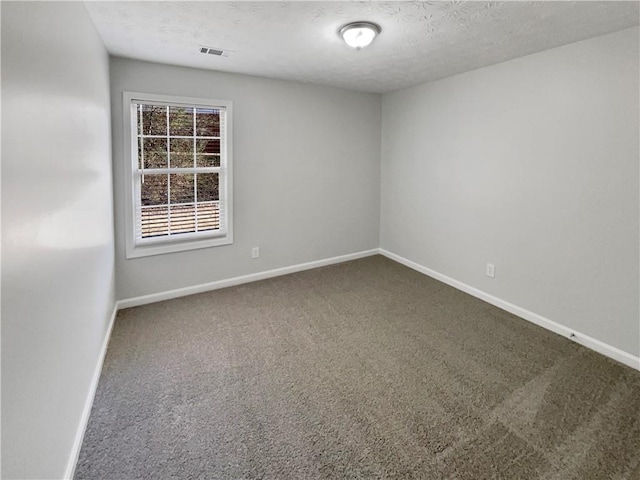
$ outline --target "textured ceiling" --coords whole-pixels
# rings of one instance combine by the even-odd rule
[[[371,92],[386,92],[441,78],[576,41],[638,25],[640,4],[636,2],[548,2],[466,2],[462,1],[390,2],[119,2],[86,2],[87,8],[110,53],[114,55],[171,64],[321,84]],[[369,19],[381,25],[382,33],[369,48],[357,51],[346,46],[336,33],[346,22]],[[217,57],[199,53],[199,45],[232,50],[230,57]]]

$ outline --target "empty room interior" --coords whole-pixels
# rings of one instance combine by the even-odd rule
[[[2,265],[1,296],[1,475],[3,479],[536,479],[553,480],[640,479],[640,3],[635,1],[454,1],[130,2],[1,2]]]

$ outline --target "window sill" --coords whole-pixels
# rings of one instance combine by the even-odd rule
[[[160,243],[156,243],[133,246],[127,245],[126,258],[129,259],[174,253],[192,250],[207,248],[232,244],[233,242],[232,233],[221,237],[208,238],[197,240],[176,240]]]

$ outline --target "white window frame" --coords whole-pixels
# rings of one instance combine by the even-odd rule
[[[233,232],[232,157],[232,137],[233,116],[232,101],[124,91],[123,95],[124,139],[126,219],[126,259],[233,244]],[[163,104],[174,106],[217,108],[225,110],[224,133],[221,137],[221,155],[219,171],[219,190],[220,202],[226,210],[220,215],[224,222],[223,229],[182,234],[175,236],[160,237],[136,243],[136,210],[139,199],[137,184],[138,171],[137,136],[137,125],[132,116],[132,102]],[[180,169],[168,169],[172,173],[185,173]]]

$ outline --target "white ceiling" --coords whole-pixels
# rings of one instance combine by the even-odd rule
[[[114,55],[163,63],[321,84],[378,93],[390,91],[441,78],[576,41],[638,25],[640,2],[570,2],[566,1],[518,2],[455,1],[370,2],[306,1],[282,2],[86,2],[87,8],[110,53]],[[382,26],[382,33],[369,48],[357,51],[346,46],[338,36],[339,28],[350,21],[372,20]],[[201,45],[234,51],[228,58],[198,53]]]

